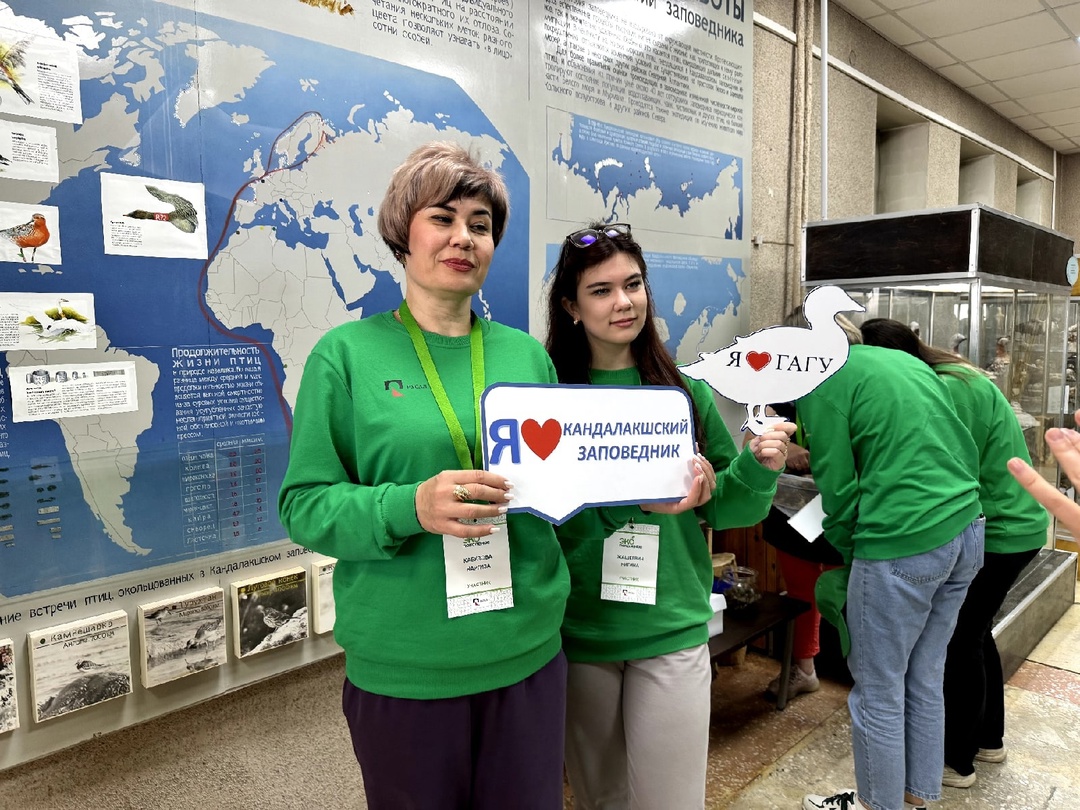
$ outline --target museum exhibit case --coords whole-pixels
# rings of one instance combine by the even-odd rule
[[[1008,214],[978,204],[942,209],[808,223],[804,228],[802,279],[807,289],[828,283],[842,286],[866,311],[848,314],[856,324],[873,317],[890,317],[909,325],[926,343],[956,352],[986,372],[1010,401],[1024,432],[1034,464],[1049,481],[1058,484],[1058,470],[1042,439],[1045,429],[1063,424],[1067,395],[1076,396],[1067,381],[1067,338],[1071,284],[1069,267],[1075,245],[1070,237]]]

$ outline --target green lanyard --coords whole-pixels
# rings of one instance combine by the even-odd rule
[[[485,386],[485,366],[483,342],[479,318],[473,316],[470,332],[471,365],[473,389],[473,406],[475,414],[475,447],[471,459],[468,445],[461,424],[452,408],[427,344],[419,326],[409,310],[407,303],[403,301],[399,308],[400,318],[410,337],[430,388],[449,431],[462,469],[482,469],[482,429],[479,402]]]

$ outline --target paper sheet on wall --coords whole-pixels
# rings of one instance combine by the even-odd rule
[[[0,119],[0,178],[30,180],[57,183],[59,179],[57,136],[54,128]]]
[[[11,389],[12,423],[128,412],[138,410],[138,397],[136,381],[136,368],[134,362],[112,362],[112,363],[9,367],[8,376]]]

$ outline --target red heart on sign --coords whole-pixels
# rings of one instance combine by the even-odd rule
[[[561,426],[555,419],[547,419],[542,426],[536,420],[528,419],[523,422],[521,428],[521,434],[527,446],[542,460],[546,460],[558,445],[561,438]]]
[[[771,360],[771,354],[767,352],[757,352],[751,351],[746,354],[746,358],[747,362],[755,371],[759,371],[767,366]]]

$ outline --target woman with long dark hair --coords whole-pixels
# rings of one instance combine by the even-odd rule
[[[1005,760],[1003,674],[999,654],[991,631],[993,619],[1018,575],[1047,541],[1048,515],[1040,505],[1027,497],[1006,466],[1014,456],[1031,463],[1025,438],[1011,405],[990,378],[958,355],[922,342],[904,323],[879,317],[865,321],[861,328],[865,343],[906,352],[930,366],[949,389],[960,418],[971,433],[979,452],[980,499],[986,519],[984,565],[972,581],[963,604],[947,651],[944,680],[945,716],[945,755],[943,785],[965,789],[976,782],[975,761],[998,763]]]
[[[645,509],[587,509],[556,529],[571,572],[571,593],[562,630],[568,665],[566,765],[577,808],[700,808],[704,806],[711,680],[707,643],[712,577],[711,553],[699,527],[699,517],[715,528],[753,525],[767,514],[793,425],[784,424],[751,442],[740,455],[717,410],[710,387],[682,375],[664,346],[657,329],[644,256],[628,225],[597,223],[569,235],[563,243],[548,297],[548,348],[561,383],[625,386],[650,385],[675,386],[687,392],[693,405],[695,434],[701,451],[693,462],[695,475],[690,495],[678,504],[650,504]],[[655,567],[650,600],[602,588],[604,562],[628,531],[639,545],[638,554]]]

